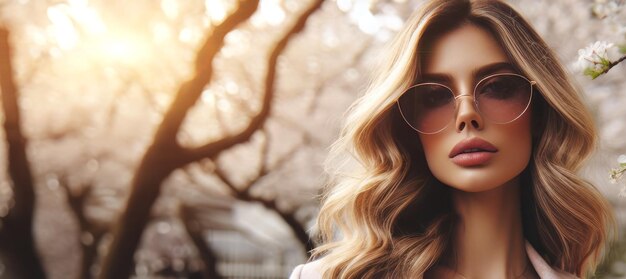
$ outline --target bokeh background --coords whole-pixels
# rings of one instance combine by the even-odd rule
[[[2,97],[4,129],[0,129],[0,278],[94,278],[98,276],[146,278],[286,278],[294,266],[307,260],[307,251],[316,244],[307,240],[319,207],[318,196],[325,180],[322,163],[339,130],[344,111],[363,91],[376,58],[414,9],[422,3],[418,0],[240,0],[0,0],[0,25],[8,30],[10,54],[2,46],[2,65],[12,64],[12,72],[0,71],[4,83]],[[618,195],[626,179],[610,184],[608,171],[617,166],[618,155],[626,154],[626,66],[620,65],[593,81],[574,68],[578,50],[598,40],[626,43],[626,15],[624,1],[598,0],[510,0],[545,39],[584,90],[584,98],[595,117],[600,137],[599,147],[582,172],[613,203],[620,225],[620,237],[598,272],[597,278],[626,278],[626,250],[623,237],[626,201]]]

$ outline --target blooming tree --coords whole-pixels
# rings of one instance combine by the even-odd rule
[[[603,41],[598,41],[578,51],[578,59],[575,66],[585,75],[589,76],[593,79],[607,73],[614,67],[626,59],[626,14],[624,11],[625,4],[623,0],[596,0],[592,6],[592,14],[596,17],[606,22],[606,27],[612,31],[616,36],[615,40],[619,43]],[[617,183],[622,177],[626,171],[626,155],[623,154],[618,157],[618,166],[610,170],[610,179],[612,183]],[[626,186],[620,190],[619,197],[626,197]]]

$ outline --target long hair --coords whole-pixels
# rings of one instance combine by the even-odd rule
[[[388,48],[367,91],[349,109],[340,138],[332,147],[326,166],[331,178],[325,191],[317,223],[318,236],[322,245],[314,251],[314,257],[321,257],[324,278],[419,278],[439,261],[451,242],[456,218],[448,189],[435,179],[428,169],[418,136],[400,119],[395,101],[419,77],[425,46],[439,35],[463,24],[473,24],[489,31],[500,44],[510,60],[530,79],[537,81],[537,91],[533,103],[533,141],[531,161],[522,174],[522,213],[524,236],[549,264],[567,272],[582,276],[594,271],[610,239],[614,236],[615,224],[610,205],[594,187],[576,174],[595,146],[596,136],[593,120],[581,100],[580,94],[552,51],[526,21],[510,6],[500,1],[434,0],[427,3],[413,15]],[[349,166],[359,166],[353,170],[343,170]]]

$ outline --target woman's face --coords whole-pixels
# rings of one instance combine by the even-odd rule
[[[437,179],[453,188],[467,192],[479,192],[493,189],[513,180],[525,169],[529,162],[531,154],[531,109],[527,109],[517,120],[507,124],[493,124],[475,109],[473,97],[458,97],[456,110],[453,121],[441,132],[434,134],[419,134],[424,153],[430,170]],[[496,40],[489,32],[471,24],[466,24],[437,38],[431,46],[431,51],[425,57],[423,75],[425,79],[420,82],[436,82],[446,85],[452,89],[455,95],[472,95],[476,83],[488,75],[499,73],[515,73],[513,68],[502,64],[509,62],[507,57]],[[465,146],[463,151],[468,153],[454,155],[460,151],[458,146]]]

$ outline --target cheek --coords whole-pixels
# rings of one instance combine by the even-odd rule
[[[532,153],[532,145],[531,122],[530,117],[524,117],[519,119],[504,130],[499,141],[503,147],[502,158],[505,163],[503,169],[509,168],[513,170],[509,172],[520,172],[524,170],[529,163]]]
[[[450,160],[448,157],[449,152],[456,143],[449,137],[444,136],[444,133],[440,133],[440,134],[420,136],[420,140],[422,144],[423,152],[428,166],[431,172],[440,180],[439,176],[444,172],[444,170],[450,168]]]

